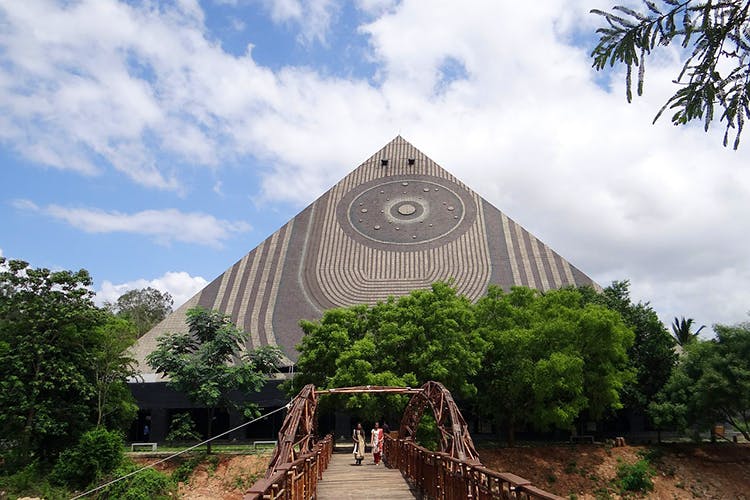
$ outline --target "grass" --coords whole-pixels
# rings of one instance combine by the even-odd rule
[[[642,459],[633,464],[621,463],[617,466],[617,483],[621,491],[639,492],[644,493],[653,490],[654,485],[652,479],[654,472],[647,459]]]
[[[234,452],[246,454],[262,454],[273,449],[273,445],[265,445],[261,444],[256,447],[251,444],[214,444],[212,447],[212,452],[221,453],[232,453]],[[157,451],[157,453],[166,452],[176,452],[184,450],[192,445],[188,444],[182,445],[180,446],[159,444]],[[191,450],[192,451],[201,452],[206,450],[206,446],[204,445]],[[126,446],[126,452],[130,453],[130,447]]]

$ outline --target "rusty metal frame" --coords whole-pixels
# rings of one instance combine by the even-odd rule
[[[425,409],[429,405],[435,417],[440,434],[441,451],[457,459],[472,463],[479,464],[479,458],[465,422],[449,391],[439,382],[429,381],[420,388],[380,386],[361,386],[316,390],[312,383],[305,386],[289,405],[289,409],[278,435],[278,441],[266,472],[266,479],[274,474],[281,466],[294,462],[300,455],[311,452],[315,443],[316,415],[318,395],[335,394],[375,393],[394,394],[413,394],[402,417],[399,435],[402,439],[413,439]]]
[[[451,457],[472,464],[479,464],[480,460],[466,423],[451,394],[443,384],[431,380],[423,385],[420,392],[412,397],[405,410],[399,432],[399,438],[414,440],[420,422],[423,416],[425,408],[429,405],[433,412],[440,435],[440,451],[447,454]]]
[[[266,479],[273,475],[279,467],[295,462],[301,455],[311,452],[313,448],[316,424],[317,397],[314,385],[308,383],[289,404],[289,409],[278,435],[278,440],[265,475]]]
[[[370,393],[403,394],[418,394],[423,392],[422,388],[401,387],[387,386],[376,386],[368,385],[366,386],[359,386],[327,389],[321,390],[316,390],[316,394],[320,395],[333,394],[347,394]]]
[[[258,500],[262,498],[291,498],[314,499],[317,481],[327,467],[332,449],[332,437],[328,436],[319,442],[315,443],[316,417],[318,395],[367,393],[412,394],[402,419],[398,439],[387,437],[385,445],[390,467],[397,467],[424,493],[449,500],[468,498],[523,498],[545,500],[562,500],[562,498],[534,487],[529,481],[512,474],[495,472],[482,467],[467,426],[450,392],[439,382],[429,381],[420,388],[380,386],[345,387],[317,391],[312,384],[306,385],[288,406],[289,410],[278,435],[278,441],[264,479],[257,482],[244,498],[248,500]],[[440,453],[427,450],[415,444],[415,437],[420,422],[428,405],[433,412],[440,435]],[[303,461],[306,467],[303,481],[294,482]],[[308,471],[316,457],[321,461],[314,474]]]

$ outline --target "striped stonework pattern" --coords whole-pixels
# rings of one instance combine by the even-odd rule
[[[151,370],[144,364],[145,356],[156,347],[156,338],[164,333],[185,330],[185,311],[198,305],[226,313],[237,326],[248,332],[247,348],[279,344],[287,355],[286,363],[292,363],[297,357],[295,347],[301,339],[302,332],[297,323],[302,319],[317,319],[327,308],[363,303],[369,304],[430,286],[433,282],[450,280],[459,292],[475,300],[485,293],[491,283],[507,289],[517,284],[545,290],[571,285],[590,285],[600,289],[595,282],[402,138],[397,137],[236,263],[138,341],[134,354],[145,374]],[[399,187],[410,183],[415,191],[423,191],[402,214],[405,221],[419,203],[432,232],[418,232],[428,224],[409,226],[415,240],[379,238],[385,231],[364,233],[350,214],[355,201],[375,193],[368,203],[378,203],[378,186]],[[461,203],[455,210],[440,201],[440,188],[450,192],[451,199]]]

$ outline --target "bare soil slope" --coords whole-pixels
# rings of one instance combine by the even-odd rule
[[[495,470],[512,472],[530,480],[537,486],[562,496],[574,495],[579,499],[621,498],[615,481],[617,468],[620,463],[635,463],[644,455],[648,456],[657,473],[654,479],[654,490],[646,495],[648,498],[661,499],[707,498],[712,499],[750,499],[750,444],[721,444],[685,445],[681,444],[656,447],[632,446],[610,448],[599,445],[563,445],[490,449],[480,450],[480,456],[484,465]]]

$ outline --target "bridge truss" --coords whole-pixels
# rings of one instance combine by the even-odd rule
[[[416,432],[425,410],[429,405],[434,415],[440,435],[440,451],[454,458],[471,463],[479,464],[479,459],[467,426],[450,392],[439,382],[429,381],[420,388],[381,386],[363,386],[318,390],[311,384],[305,386],[293,400],[278,435],[278,443],[266,472],[266,477],[273,475],[281,465],[293,462],[301,455],[313,451],[318,395],[331,394],[357,394],[364,393],[387,394],[412,394],[403,416],[399,431],[399,439],[415,440]]]
[[[512,474],[493,471],[482,466],[467,425],[450,392],[439,382],[429,381],[419,388],[378,386],[364,386],[317,390],[312,384],[306,385],[288,406],[289,410],[278,435],[278,440],[264,478],[256,483],[245,495],[246,500],[289,498],[311,499],[316,497],[317,482],[328,465],[333,447],[331,435],[316,441],[316,413],[319,395],[372,393],[377,394],[408,394],[412,396],[404,412],[397,439],[386,436],[386,454],[390,467],[396,467],[428,498],[454,499],[473,498],[534,499],[563,500],[557,496],[534,487],[529,481]],[[417,429],[427,407],[431,409],[438,427],[440,452],[432,452],[415,444]]]

